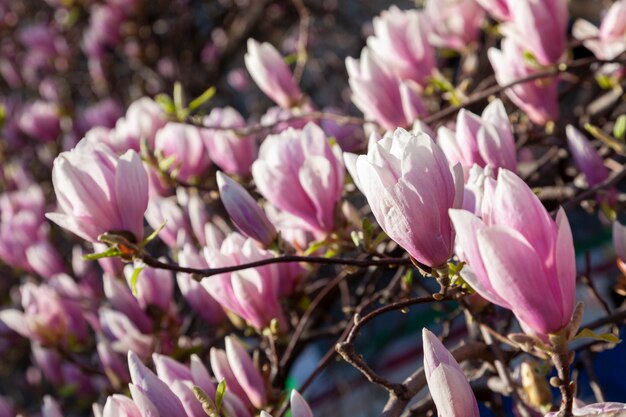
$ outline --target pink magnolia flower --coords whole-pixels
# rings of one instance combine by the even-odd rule
[[[93,127],[98,127],[113,128],[118,120],[123,114],[123,109],[118,102],[111,98],[107,98],[90,106],[79,114],[76,124],[75,129],[78,135],[81,136]]]
[[[61,36],[53,25],[39,24],[34,24],[19,29],[17,36],[21,44],[31,52],[36,52],[52,58],[57,55],[65,55],[69,54],[69,47],[66,40]]]
[[[21,111],[18,120],[18,126],[24,133],[33,138],[42,142],[53,142],[57,139],[61,131],[59,109],[55,104],[42,101],[35,101],[25,106]]]
[[[121,41],[121,33],[120,28],[124,17],[120,10],[105,4],[103,5],[96,5],[92,8],[88,27],[83,33],[82,48],[87,56],[97,59],[101,59],[106,53],[108,48],[116,46]]]
[[[314,120],[303,115],[314,110],[314,108],[310,106],[307,101],[300,106],[287,109],[276,106],[271,107],[261,116],[260,121],[261,125],[268,126],[271,130],[271,132],[278,133],[282,132],[290,127],[296,129],[302,129],[308,122]]]
[[[522,83],[506,89],[506,94],[520,109],[524,111],[533,122],[543,125],[549,121],[558,119],[559,115],[558,88],[558,80],[553,78],[546,78]],[[502,51],[491,47],[488,52],[488,56],[495,73],[496,79],[499,85],[504,86],[518,79],[526,77],[538,71],[537,69],[531,68],[524,58],[522,48],[513,39],[505,38],[501,45]]]
[[[604,17],[599,28],[587,21],[579,18],[574,24],[572,29],[572,33],[575,38],[582,41],[586,48],[592,51],[597,58],[609,60],[616,57],[626,50],[626,0],[622,0],[614,2]]]
[[[44,221],[45,202],[42,190],[38,185],[29,185],[19,190],[0,194],[0,259],[10,266],[23,269],[30,272],[34,272],[47,279],[56,274],[64,272],[65,268],[61,257],[56,249],[48,239],[49,226]]]
[[[106,308],[102,308],[99,312],[99,318],[104,333],[111,341],[111,346],[114,351],[125,354],[131,351],[144,358],[148,357],[152,353],[154,344],[154,337],[150,334],[142,333],[130,319],[123,313]]]
[[[141,140],[146,140],[151,149],[154,149],[154,144],[156,132],[166,124],[167,120],[167,116],[159,104],[147,97],[143,97],[130,104],[126,112],[125,118],[126,128],[129,136],[135,137],[135,141],[138,145]]]
[[[571,125],[566,125],[566,131],[567,141],[570,152],[575,163],[579,170],[584,173],[588,183],[592,186],[599,184],[606,180],[609,176],[609,172],[602,159],[586,137],[577,129]]]
[[[531,52],[536,60],[543,65],[548,65],[558,63],[566,51],[567,43],[567,26],[569,18],[567,0],[549,0],[545,1],[529,0],[516,0],[508,2],[510,15],[510,21],[503,25],[502,31],[505,35],[513,40],[525,50]]]
[[[418,88],[411,82],[404,82],[390,72],[374,55],[367,47],[362,50],[360,59],[346,58],[346,67],[349,78],[349,83],[352,93],[352,100],[368,119],[373,119],[386,129],[393,129],[399,126],[404,127],[411,125],[417,116],[425,114],[426,110],[422,102]]]
[[[143,234],[143,216],[148,204],[148,178],[139,157],[134,151],[129,151],[119,158],[104,144],[94,144],[83,140],[71,151],[62,153],[55,159],[52,174],[53,185],[61,212],[45,214],[47,218],[84,239],[96,243],[100,234],[111,232],[128,232],[137,242],[141,241]]]
[[[357,124],[343,123],[337,120],[325,119],[320,122],[321,127],[329,137],[333,137],[337,142],[343,151],[350,152],[355,152],[363,148],[366,142],[363,126]],[[339,109],[328,107],[323,110],[324,113],[335,114],[339,116],[343,114]]]
[[[487,12],[496,19],[502,21],[508,21],[510,18],[510,13],[508,4],[508,0],[476,0]]]
[[[231,336],[225,337],[225,350],[214,348],[211,349],[210,356],[211,367],[218,380],[225,380],[228,388],[240,399],[250,407],[258,409],[262,408],[266,402],[266,394],[265,383],[262,375],[255,367],[251,358],[238,340]]]
[[[0,318],[7,326],[20,335],[40,342],[44,344],[54,344],[66,341],[70,335],[78,339],[83,339],[86,334],[86,323],[80,311],[76,311],[76,306],[67,300],[60,291],[47,284],[36,285],[30,282],[25,284],[20,288],[23,311],[16,309],[7,309],[0,312]]]
[[[186,412],[188,417],[201,417],[205,415],[201,404],[196,398],[192,390],[192,386],[196,385],[191,370],[186,366],[167,356],[158,354],[153,354],[153,360],[157,375],[161,381],[165,382],[180,401]],[[208,393],[215,393],[215,386],[209,377],[207,382],[206,378],[200,382],[205,382],[203,390]],[[201,363],[197,362],[202,366],[204,375],[208,376],[208,372]]]
[[[424,133],[413,134],[398,128],[394,133],[389,132],[381,140],[372,142],[367,155],[344,154],[347,166],[356,184],[366,197],[373,214],[383,230],[415,259],[425,265],[437,267],[446,263],[452,253],[454,238],[454,232],[447,214],[448,209],[461,207],[463,192],[463,177],[460,165],[455,166],[452,173],[442,150]]]
[[[166,225],[159,234],[159,238],[170,247],[174,248],[179,246],[179,243],[185,243],[192,236],[190,231],[189,220],[182,209],[173,198],[155,197],[150,198],[145,215],[146,220],[151,227],[156,230],[164,224]]]
[[[428,40],[428,34],[432,28],[423,12],[416,10],[400,10],[397,6],[392,6],[373,19],[374,35],[367,38],[367,44],[369,48],[384,64],[387,69],[401,79],[414,81],[422,86],[426,85],[428,79],[436,67],[435,51]]]
[[[247,47],[248,49],[245,58],[245,65],[251,76],[255,82],[263,92],[281,107],[288,108],[297,104],[301,96],[301,92],[295,81],[289,68],[278,51],[270,43],[259,43],[252,39],[248,39]]]
[[[183,273],[177,273],[177,280],[178,286],[184,298],[198,315],[207,322],[211,324],[218,324],[224,320],[225,314],[221,306],[205,288],[189,274]],[[208,268],[209,266],[203,256],[195,250],[192,245],[186,244],[179,253],[179,262],[181,266],[197,268]]]
[[[126,16],[131,16],[136,13],[141,4],[141,0],[107,0],[106,3],[110,6],[118,9],[122,13]]]
[[[123,360],[121,355],[113,349],[110,343],[103,337],[98,342],[96,348],[102,369],[108,377],[114,387],[118,388],[123,384],[130,382],[130,375],[127,367]]]
[[[270,245],[275,239],[277,235],[276,229],[260,206],[240,184],[218,171],[217,174],[217,183],[219,188],[220,196],[226,210],[232,221],[241,233],[256,240],[261,243],[266,247]]]
[[[481,167],[489,166],[496,169],[500,167],[515,171],[516,167],[516,151],[512,128],[502,102],[494,99],[484,110],[481,117],[462,109],[458,114],[456,125],[456,133],[446,127],[440,127],[438,131],[437,142],[444,152],[450,164],[460,163],[464,170],[465,176],[469,175],[470,168],[475,164]]]
[[[60,386],[71,383],[76,384],[80,394],[92,395],[94,392],[94,385],[90,378],[84,374],[73,364],[63,360],[57,349],[44,347],[37,341],[31,339],[31,350],[33,359],[33,363],[41,372],[46,379],[53,384]]]
[[[120,258],[116,257],[107,257],[96,260],[97,262],[104,272],[104,273],[114,277],[121,276],[123,272],[124,262]],[[103,252],[108,249],[108,245],[103,243],[93,243],[93,252],[98,253]]]
[[[612,226],[613,240],[614,248],[617,256],[622,262],[626,262],[626,226],[622,225],[619,221],[614,221]]]
[[[168,123],[156,133],[155,140],[155,152],[164,159],[173,158],[173,161],[169,169],[173,176],[184,181],[199,177],[207,170],[211,163],[208,153],[204,144],[204,129],[187,124],[170,122]]]
[[[315,235],[310,231],[310,227],[301,219],[284,211],[280,211],[275,207],[269,204],[264,207],[266,213],[272,224],[274,224],[278,231],[280,232],[281,238],[290,243],[296,250],[305,251],[311,243],[315,241]]]
[[[59,404],[52,396],[46,395],[43,400],[43,405],[41,409],[41,417],[64,417],[64,415]]]
[[[282,311],[278,302],[278,297],[289,294],[297,281],[303,273],[302,268],[296,263],[286,263],[284,264],[272,264],[256,268],[251,268],[227,274],[204,278],[201,285],[223,306],[238,315],[258,329],[266,328],[275,317],[284,330],[286,324]],[[257,247],[254,240],[245,238],[237,233],[233,233],[225,239],[220,248],[205,248],[205,258],[210,267],[214,268],[242,264],[273,257],[272,253]]]
[[[463,203],[462,208],[480,217],[482,214],[482,205],[485,194],[485,190],[489,185],[486,184],[495,179],[495,175],[494,170],[490,167],[481,168],[477,165],[473,165],[470,169],[468,177],[464,189]]]
[[[209,115],[203,119],[203,124],[208,127],[204,131],[204,141],[212,161],[227,173],[246,176],[250,174],[251,166],[257,156],[258,148],[255,136],[240,137],[235,131],[224,129],[226,128],[243,128],[246,124],[242,116],[234,109],[230,107],[223,108],[214,108]],[[221,126],[223,129],[209,129],[210,126]]]
[[[125,396],[119,394],[115,394],[108,397],[103,409],[101,417],[142,417],[150,414],[146,414],[146,409],[141,410],[133,400]]]
[[[480,417],[477,403],[472,390],[459,364],[432,332],[424,327],[422,335],[424,354],[424,368],[427,381],[430,392],[440,417]]]
[[[174,283],[171,271],[146,267],[139,272],[136,282],[136,292],[135,296],[142,309],[147,310],[150,306],[155,307],[162,312],[166,312],[170,309],[173,299]],[[131,285],[131,280],[135,267],[131,265],[127,265],[124,270],[124,273],[129,286]]]
[[[466,49],[468,45],[478,40],[480,33],[480,28],[485,16],[485,12],[475,0],[427,0],[425,7],[425,13],[428,21],[433,22],[432,29],[429,39],[432,44],[438,47],[454,49],[460,51]]]
[[[0,397],[0,417],[11,417],[15,416],[15,411],[14,413],[13,408],[10,403],[5,397],[1,396]]]
[[[123,313],[137,328],[140,331],[147,334],[153,331],[153,324],[151,319],[139,303],[137,299],[132,293],[130,287],[122,280],[105,274],[103,277],[103,287],[105,296],[112,307],[119,312]]]
[[[196,193],[193,193],[187,197],[184,202],[185,207],[193,235],[201,246],[207,245],[213,234],[217,240],[222,239],[223,237],[220,230],[210,222],[210,215],[207,209],[207,204],[200,195]]]
[[[147,400],[153,404],[154,408],[158,411],[157,415],[166,416],[188,416],[179,398],[175,395],[167,384],[161,380],[150,370],[145,366],[136,354],[131,351],[128,354],[128,363],[132,382],[131,387],[131,393],[136,403],[140,400]]]
[[[513,311],[527,333],[543,336],[556,332],[568,324],[571,318],[575,301],[576,269],[573,242],[570,227],[563,209],[559,211],[555,222],[529,187],[518,177],[510,171],[501,169],[495,187],[489,186],[482,204],[483,220],[465,210],[450,210],[450,217],[457,233],[458,257],[472,266],[473,274],[467,274],[463,277],[488,301]]]
[[[335,226],[334,218],[336,206],[341,197],[343,189],[344,169],[339,147],[330,144],[322,130],[316,124],[310,123],[302,130],[288,129],[280,134],[267,136],[260,149],[259,159],[252,166],[253,177],[261,194],[275,206],[304,220],[313,231],[322,235],[332,232]]]

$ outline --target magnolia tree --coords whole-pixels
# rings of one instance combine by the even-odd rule
[[[602,351],[619,346],[619,331],[626,321],[626,280],[615,266],[626,273],[626,228],[618,219],[626,200],[620,190],[626,175],[626,103],[623,98],[626,57],[626,0],[596,4],[583,20],[565,0],[428,0],[409,10],[392,5],[363,23],[358,2],[276,1],[199,2],[8,0],[0,2],[3,143],[0,149],[0,257],[2,273],[0,416],[192,417],[313,416],[316,409],[365,416],[353,397],[325,399],[310,392],[327,367],[337,367],[356,384],[361,379],[388,400],[368,416],[438,416],[626,416],[626,398],[609,398],[594,370]],[[377,354],[362,355],[380,343],[378,322],[393,330],[389,344],[408,338],[417,353],[392,370]],[[582,228],[597,237],[613,234],[604,254],[609,266],[596,263],[578,239]],[[297,366],[311,347],[327,349],[306,372]],[[420,337],[392,324],[403,319],[426,324]],[[620,375],[626,371],[626,360],[611,364]]]

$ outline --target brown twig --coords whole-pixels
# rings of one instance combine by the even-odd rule
[[[480,324],[479,325],[483,338],[494,354],[494,364],[501,380],[505,383],[517,406],[517,410],[521,417],[529,417],[532,415],[525,402],[522,400],[518,390],[519,388],[515,382],[514,382],[500,346],[496,342],[495,344],[491,334],[487,329],[487,326]]]
[[[622,170],[608,178],[603,182],[582,192],[573,198],[569,200],[562,205],[563,209],[567,210],[572,208],[576,206],[581,202],[585,200],[593,197],[600,191],[604,189],[609,188],[616,185],[624,179],[626,178],[626,168],[623,168]]]
[[[300,319],[294,331],[291,336],[288,344],[284,352],[280,362],[281,367],[285,367],[290,361],[297,346],[297,343],[305,330],[311,318],[316,311],[317,308],[322,301],[335,287],[349,275],[347,272],[342,271],[318,293]]]
[[[143,254],[136,257],[141,261],[147,265],[154,268],[186,273],[195,275],[195,279],[200,280],[204,278],[226,273],[278,263],[297,263],[299,262],[306,263],[332,265],[342,265],[362,267],[377,266],[386,266],[411,265],[410,259],[406,258],[371,259],[365,260],[342,258],[333,258],[306,256],[288,255],[265,259],[237,265],[217,268],[198,268],[186,267],[176,264],[163,262],[147,254]]]
[[[408,400],[410,397],[406,398],[407,390],[403,384],[392,382],[376,373],[365,361],[361,355],[357,353],[354,344],[356,337],[363,326],[375,318],[387,312],[401,310],[414,305],[453,299],[461,293],[457,287],[449,290],[446,295],[438,299],[431,295],[399,301],[377,309],[362,317],[358,314],[354,314],[354,324],[343,342],[337,343],[336,350],[342,357],[345,361],[349,363],[362,373],[369,381],[378,385],[386,389],[390,395]]]
[[[590,66],[594,64],[619,63],[625,63],[626,59],[623,55],[611,60],[599,60],[594,57],[587,57],[572,61],[568,63],[564,63],[548,67],[544,70],[536,72],[525,77],[520,78],[503,85],[497,85],[475,93],[470,96],[466,101],[459,105],[447,107],[425,118],[424,121],[427,124],[432,124],[454,114],[461,109],[471,105],[485,100],[491,96],[502,92],[517,85],[545,78],[555,77],[572,69]]]
[[[188,122],[198,126],[213,130],[227,131],[231,131],[240,136],[247,136],[262,133],[272,133],[274,129],[283,124],[297,121],[330,120],[342,125],[350,124],[359,125],[371,124],[376,125],[378,124],[371,120],[367,120],[363,118],[319,111],[312,111],[299,114],[294,114],[271,123],[259,123],[240,128],[217,125],[204,125],[201,119],[190,118]]]
[[[592,353],[588,350],[586,350],[581,353],[581,360],[584,367],[587,373],[589,380],[589,384],[593,392],[596,399],[596,402],[601,403],[606,401],[602,388],[598,382],[597,378],[593,364],[593,358]]]
[[[309,35],[309,30],[311,19],[310,13],[303,0],[292,0],[293,3],[299,15],[300,20],[299,27],[299,32],[297,48],[297,56],[296,65],[293,72],[296,82],[300,81],[302,77],[308,58],[307,48]]]
[[[572,411],[575,392],[575,383],[571,378],[570,368],[573,358],[573,352],[569,351],[566,344],[561,345],[551,357],[552,361],[555,366],[557,372],[558,378],[557,384],[562,396],[561,401],[561,405],[557,417],[572,417],[573,415]]]
[[[403,399],[394,395],[390,395],[388,400],[380,416],[381,417],[399,417],[407,406],[411,398],[418,394],[426,385],[426,377],[424,368],[420,368],[414,372],[402,382],[406,389]],[[489,348],[483,343],[471,343],[454,349],[451,353],[459,363],[469,359],[481,358],[490,359]]]

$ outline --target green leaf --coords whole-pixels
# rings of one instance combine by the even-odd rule
[[[611,333],[598,334],[587,328],[583,328],[574,338],[574,340],[585,339],[590,339],[599,341],[603,341],[609,343],[620,343],[621,341],[617,336]]]
[[[177,160],[177,156],[175,155],[171,155],[171,156],[160,160],[158,164],[159,169],[164,172],[168,171]]]
[[[155,100],[163,109],[166,113],[171,115],[176,114],[176,107],[172,99],[166,94],[158,94],[155,98]]]
[[[273,318],[270,322],[269,331],[271,332],[270,334],[276,335],[279,333],[280,329],[280,325],[279,321],[275,318]]]
[[[363,230],[362,234],[363,246],[368,250],[371,246],[372,239],[374,231],[374,226],[371,221],[367,218],[364,218],[362,222],[362,230]]]
[[[296,53],[292,53],[294,54],[290,54],[284,57],[283,60],[288,64],[286,65],[291,65],[296,63],[298,57]]]
[[[323,241],[312,242],[307,249],[304,254],[305,256],[309,256],[316,252],[323,247],[326,243],[327,242],[323,240]]]
[[[523,58],[526,63],[527,64],[532,67],[536,67],[540,66],[539,62],[535,56],[531,51],[525,50],[523,53]]]
[[[449,264],[448,262],[449,272],[449,273],[451,276],[460,274],[465,264],[464,262],[460,262],[457,264],[450,262]]]
[[[626,145],[621,141],[616,139],[612,136],[606,133],[600,128],[589,123],[586,123],[584,126],[585,130],[591,134],[595,138],[599,140],[603,143],[608,146],[612,149],[621,154],[626,154]]]
[[[222,409],[221,408],[226,390],[227,386],[225,380],[222,380],[218,385],[216,391],[216,405],[218,412]]]
[[[613,88],[614,83],[612,78],[604,74],[596,74],[595,78],[597,83],[600,87],[601,88],[605,90],[609,90]]]
[[[173,93],[174,104],[177,112],[185,108],[184,99],[184,94],[183,90],[182,85],[179,81],[174,82]]]
[[[440,49],[439,53],[441,56],[441,57],[449,59],[451,58],[455,58],[459,56],[459,53],[453,49],[443,48],[444,49]]]
[[[144,266],[135,268],[132,274],[130,282],[131,286],[131,290],[134,296],[137,296],[137,283],[139,275],[145,268]]]
[[[402,280],[404,285],[408,288],[409,288],[412,286],[413,280],[413,271],[414,270],[410,269],[403,275]]]
[[[461,273],[455,275],[452,282],[454,285],[458,285],[463,288],[466,292],[470,294],[474,294],[476,292],[471,286],[463,277]]]
[[[216,92],[216,88],[212,86],[205,90],[201,95],[194,99],[189,103],[188,109],[193,112],[201,106],[208,101],[214,96]]]
[[[371,244],[371,247],[374,248],[388,238],[387,234],[384,232],[380,232],[376,238],[375,238]]]
[[[147,237],[145,238],[141,244],[142,249],[143,248],[150,242],[155,239],[158,235],[165,227],[167,223],[167,219],[165,219],[163,223]]]
[[[66,384],[61,386],[58,390],[59,395],[64,398],[70,397],[76,393],[79,387],[80,386],[76,383],[72,383],[70,384]]]
[[[82,256],[82,259],[88,261],[92,261],[104,258],[115,257],[121,255],[121,253],[117,247],[109,247],[108,249],[102,252],[98,253],[87,254]]]
[[[434,87],[440,91],[448,91],[446,92],[454,91],[454,86],[446,78],[439,74],[439,75],[432,78],[431,82]]]
[[[626,114],[621,114],[617,119],[615,123],[613,131],[613,135],[619,140],[620,140],[624,141],[626,134]]]
[[[350,235],[352,241],[356,247],[359,247],[361,243],[363,237],[361,232],[356,231],[352,231]]]
[[[0,104],[0,127],[1,129],[4,125],[6,120],[6,107],[2,104]]]
[[[617,212],[613,206],[610,202],[608,197],[609,196],[605,195],[601,202],[600,208],[602,213],[603,213],[610,222],[615,221],[617,218]]]

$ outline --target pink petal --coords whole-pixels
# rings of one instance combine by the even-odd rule
[[[437,409],[439,417],[480,417],[476,400],[472,390],[464,374],[448,364],[441,364],[438,368],[434,370],[428,384],[430,392]]]
[[[490,281],[498,295],[509,303],[515,315],[539,334],[545,334],[559,330],[561,323],[562,317],[560,300],[555,299],[551,291],[549,282],[552,277],[547,276],[537,252],[520,233],[505,226],[498,225],[478,231],[477,238],[479,249]]]
[[[261,375],[254,365],[250,357],[240,344],[231,337],[225,337],[226,354],[233,374],[238,381],[242,388],[246,393],[252,404],[257,408],[262,408],[265,403],[265,385]]]

